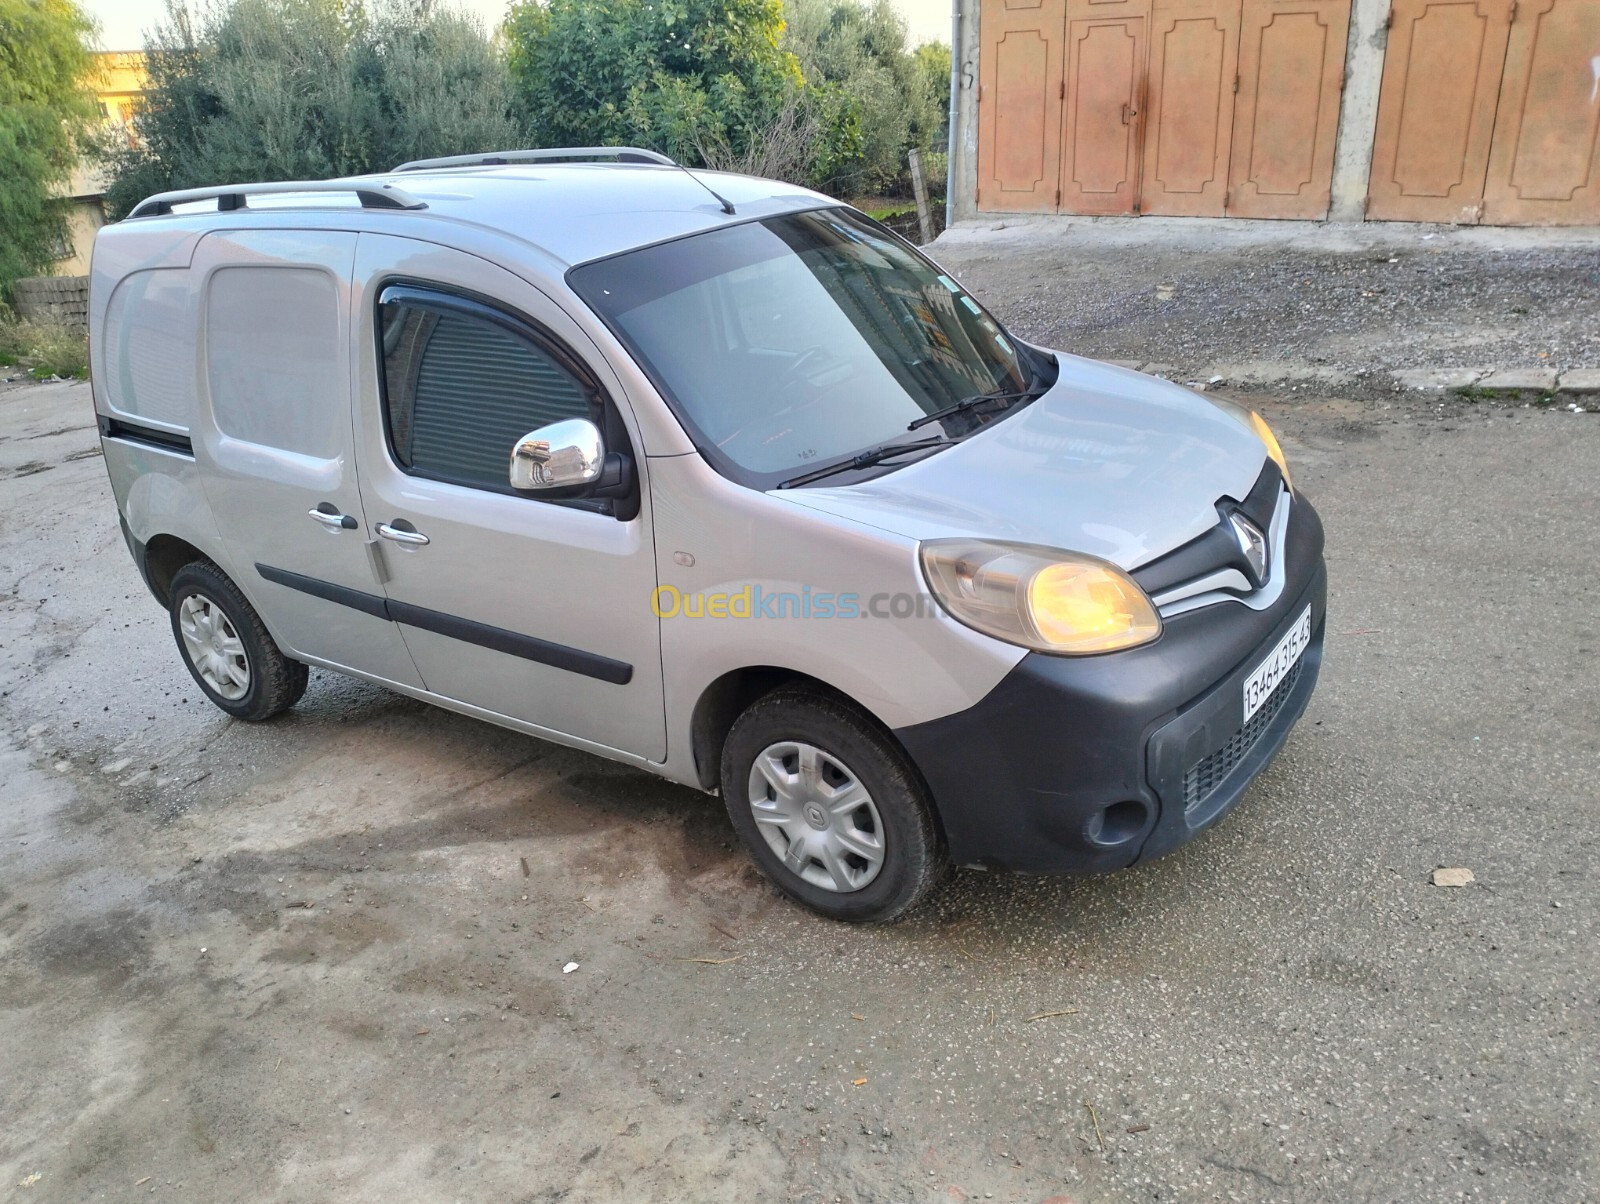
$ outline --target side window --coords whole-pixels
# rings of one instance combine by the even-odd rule
[[[512,330],[484,306],[451,298],[423,298],[413,289],[397,289],[385,294],[379,307],[385,414],[393,453],[402,466],[421,475],[464,485],[505,490],[511,449],[522,436],[549,423],[573,417],[601,418],[598,390],[580,378],[558,348]]]
[[[325,460],[339,456],[349,419],[348,367],[340,341],[339,290],[333,277],[319,269],[292,267],[225,267],[211,275],[206,301],[206,362],[214,416],[219,430],[232,438]]]

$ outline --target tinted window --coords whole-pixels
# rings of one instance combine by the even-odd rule
[[[453,307],[452,299],[422,301],[385,298],[380,308],[385,398],[391,445],[399,464],[424,476],[471,485],[505,490],[511,449],[521,437],[540,427],[569,417],[597,418],[597,393],[564,364],[559,351],[509,329],[500,320]]]
[[[349,424],[348,366],[340,342],[339,291],[333,276],[314,268],[226,267],[211,275],[206,310],[207,370],[213,413],[220,432],[240,440],[326,460],[340,454]]]
[[[906,437],[907,423],[975,394],[1022,390],[1031,382],[1032,368],[996,322],[958,284],[893,236],[844,210],[820,210],[734,225],[582,266],[568,275],[573,287],[624,339],[717,467],[763,488],[801,469],[823,465],[883,441]]]

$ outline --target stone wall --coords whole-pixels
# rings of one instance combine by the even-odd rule
[[[16,281],[13,289],[16,311],[22,319],[37,322],[56,322],[86,328],[87,320],[89,276],[63,276],[24,278]]]

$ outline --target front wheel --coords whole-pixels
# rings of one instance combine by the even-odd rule
[[[307,666],[285,656],[269,635],[261,619],[232,581],[211,563],[200,561],[185,566],[174,575],[171,588],[171,618],[174,635],[187,668],[210,700],[224,712],[251,722],[271,718],[293,706],[306,691],[309,675]]]
[[[755,861],[783,893],[829,918],[858,922],[887,922],[901,917],[925,897],[945,870],[945,854],[926,790],[902,750],[852,706],[818,691],[783,688],[756,701],[736,720],[723,749],[721,788],[731,820]]]

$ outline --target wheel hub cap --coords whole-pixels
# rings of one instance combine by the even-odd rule
[[[185,598],[179,609],[179,630],[186,656],[205,685],[225,700],[238,701],[248,693],[251,680],[250,667],[242,641],[226,615],[216,603],[203,594],[193,594]]]
[[[839,758],[810,743],[783,740],[767,747],[754,759],[748,785],[748,801],[763,839],[788,870],[815,887],[845,893],[861,890],[877,877],[883,866],[885,852],[883,827],[879,813],[864,785]]]

